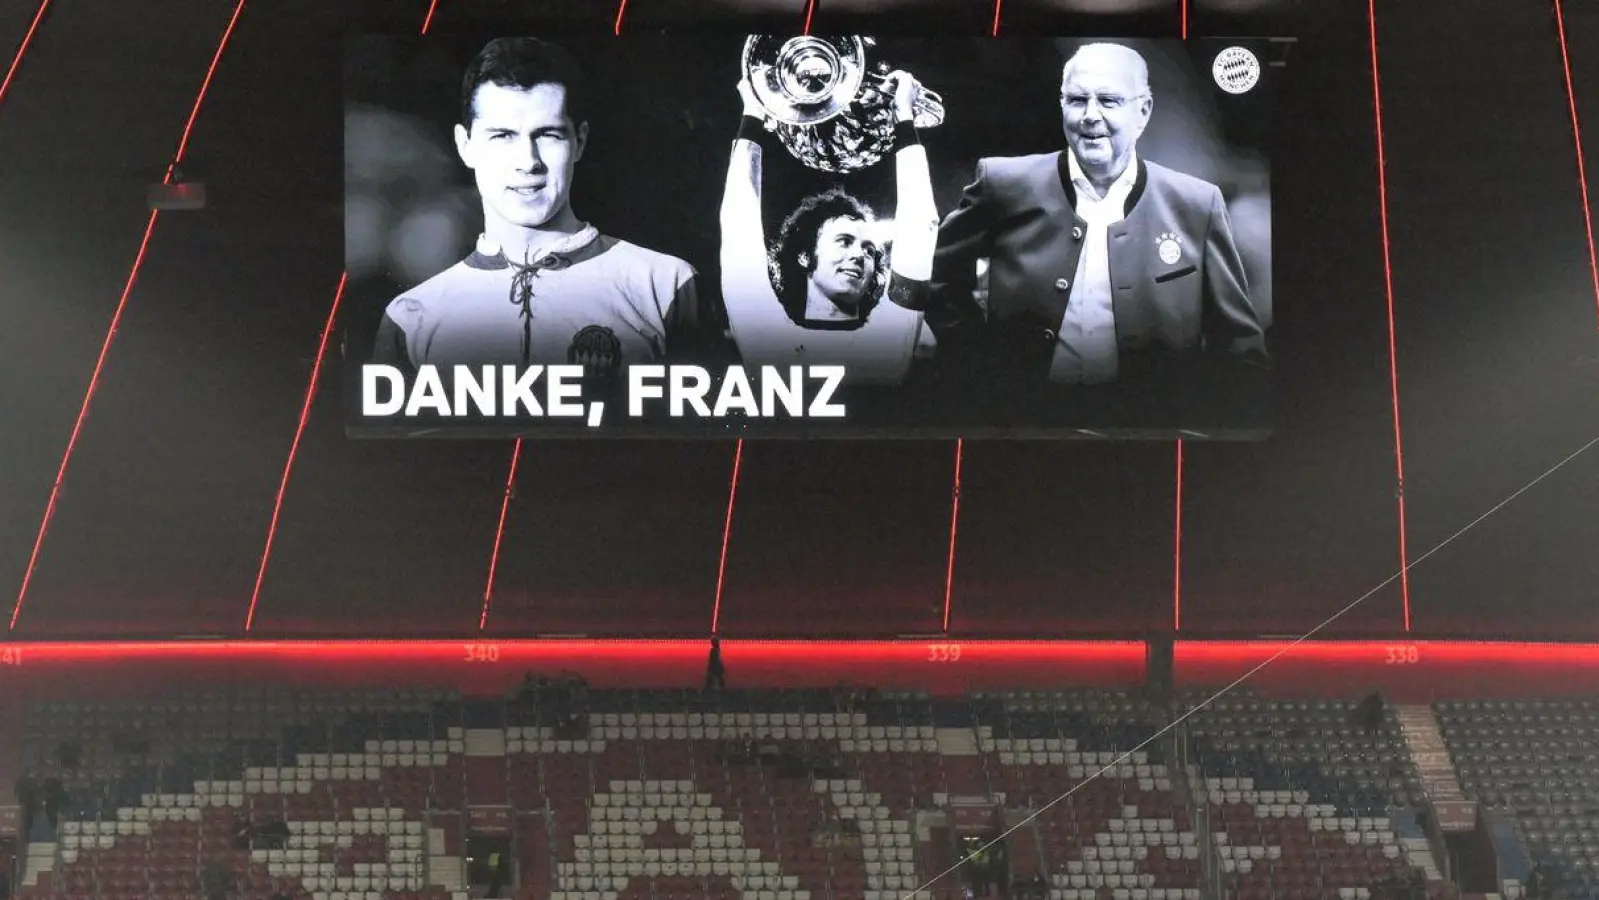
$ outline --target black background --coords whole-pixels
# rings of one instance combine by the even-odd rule
[[[223,58],[192,136],[192,154],[208,175],[211,209],[159,218],[65,481],[16,636],[240,632],[313,357],[342,266],[337,94],[343,33],[420,27],[428,2],[302,3],[249,6]],[[1558,41],[1548,2],[1485,0],[1456,7],[1378,0],[1375,19],[1383,91],[1397,363],[1410,558],[1415,559],[1593,438],[1599,333]],[[1304,631],[1393,573],[1399,562],[1394,430],[1366,0],[1318,0],[1244,16],[1192,3],[1190,34],[1297,34],[1280,121],[1296,123],[1276,164],[1276,243],[1302,263],[1276,272],[1282,334],[1299,334],[1276,436],[1260,444],[1186,444],[1183,475],[1182,628],[1191,636]],[[0,585],[15,596],[85,388],[145,228],[144,185],[171,155],[232,6],[212,0],[156,0],[139,4],[54,4],[0,111],[0,278]],[[326,366],[287,492],[257,611],[256,634],[466,634],[476,628],[512,450],[509,442],[351,442],[343,436],[337,361]],[[854,635],[935,630],[940,626],[954,442],[746,444],[728,554],[721,620],[728,634]],[[951,621],[958,634],[1129,634],[1173,621],[1176,446],[1172,444],[1002,443],[966,442]],[[526,443],[509,511],[489,632],[704,633],[711,624],[733,443]],[[1599,579],[1598,462],[1584,454],[1412,570],[1409,602],[1418,634],[1599,639],[1592,586]],[[1567,3],[1567,28],[1589,159],[1599,150],[1599,9]],[[1404,624],[1398,585],[1369,598],[1329,633],[1396,633]],[[631,0],[623,29],[686,28],[670,2]],[[510,3],[440,0],[435,27],[503,16]],[[1176,35],[1182,24],[1174,1],[1107,32]],[[0,39],[20,42],[33,4],[0,5]],[[1006,0],[1000,31],[1013,34],[1046,13]],[[561,4],[608,33],[617,7]],[[849,19],[834,5],[816,10],[817,26],[843,30]],[[1090,31],[1087,19],[1057,12],[1051,31]],[[972,34],[987,33],[993,6],[972,7]],[[933,27],[908,3],[896,15]]]

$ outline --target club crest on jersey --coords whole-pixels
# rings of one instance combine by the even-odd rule
[[[1170,232],[1160,233],[1156,240],[1157,255],[1161,263],[1168,265],[1176,264],[1182,258],[1182,240],[1180,235]]]
[[[586,376],[606,379],[615,378],[622,368],[622,347],[620,339],[610,328],[598,325],[587,325],[575,334],[567,350],[567,363],[584,366]]]

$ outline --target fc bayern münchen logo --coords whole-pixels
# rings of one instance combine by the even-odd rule
[[[1177,233],[1167,232],[1161,234],[1157,240],[1157,254],[1161,262],[1166,265],[1174,265],[1181,259],[1182,255],[1181,237]]]
[[[567,351],[568,364],[583,365],[588,376],[603,379],[614,378],[620,371],[622,363],[622,349],[620,340],[610,328],[598,325],[588,325],[576,333]]]
[[[1236,95],[1245,93],[1252,89],[1259,83],[1261,75],[1261,64],[1256,55],[1248,49],[1240,46],[1232,46],[1223,50],[1214,60],[1212,70],[1215,83],[1225,92]]]

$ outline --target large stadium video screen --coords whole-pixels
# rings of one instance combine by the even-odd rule
[[[780,35],[598,37],[508,32],[444,36],[355,36],[346,47],[346,380],[347,428],[354,437],[738,436],[742,437],[1256,437],[1269,433],[1272,366],[1271,67],[1265,42],[1033,38],[995,39]]]

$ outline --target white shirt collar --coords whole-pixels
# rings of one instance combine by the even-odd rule
[[[551,255],[562,255],[569,254],[581,249],[599,237],[596,227],[590,224],[576,232],[558,239],[554,243],[539,250],[527,263]],[[485,234],[480,234],[476,242],[476,251],[483,256],[492,258],[504,256],[503,249],[498,243],[492,240]],[[524,262],[522,259],[513,262]]]
[[[1128,163],[1122,174],[1109,187],[1102,196],[1088,179],[1073,152],[1069,148],[1065,151],[1068,157],[1069,176],[1075,188],[1088,194],[1091,199],[1103,200],[1114,195],[1125,197],[1130,191],[1137,177],[1139,162],[1135,151],[1129,154]]]

